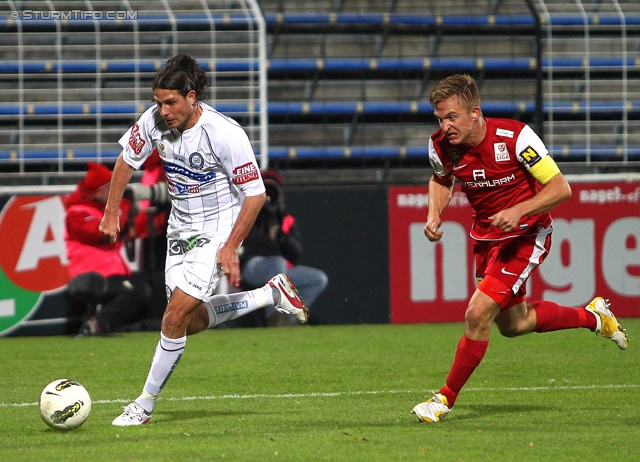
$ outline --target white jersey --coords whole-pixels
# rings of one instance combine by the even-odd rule
[[[194,127],[182,132],[176,129],[169,129],[155,106],[146,110],[136,123],[118,140],[123,149],[124,162],[139,169],[155,148],[164,162],[172,208],[168,223],[168,236],[190,234],[230,232],[236,220],[245,196],[260,195],[265,190],[253,150],[246,134],[238,123],[203,103],[199,103],[203,112]]]

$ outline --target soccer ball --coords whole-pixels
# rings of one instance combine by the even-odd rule
[[[80,426],[89,416],[91,409],[91,399],[86,389],[79,383],[75,381],[67,379],[59,379],[52,382],[45,387],[41,394],[39,402],[40,413],[43,420],[50,427],[58,430],[67,431],[72,430]]]

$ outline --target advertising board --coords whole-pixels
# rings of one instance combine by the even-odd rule
[[[552,249],[546,260],[530,278],[527,288],[527,298],[531,301],[546,299],[568,306],[585,306],[595,295],[610,299],[617,316],[640,316],[640,181],[581,182],[572,180],[572,198],[552,210],[553,221]],[[423,232],[428,210],[428,186],[401,186],[389,188],[389,228],[391,323],[433,322],[462,322],[468,300],[475,289],[475,275],[473,269],[472,239],[468,236],[471,222],[471,210],[464,194],[456,187],[449,207],[444,211],[441,230],[445,232],[440,243],[429,243]]]

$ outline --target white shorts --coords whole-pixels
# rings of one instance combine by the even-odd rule
[[[190,233],[177,237],[168,238],[168,245],[166,258],[165,275],[166,291],[168,301],[176,287],[194,298],[205,301],[212,297],[222,275],[217,263],[217,252],[226,241],[229,233],[221,234],[207,233],[194,235]]]

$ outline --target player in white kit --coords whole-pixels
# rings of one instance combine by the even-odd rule
[[[184,351],[187,336],[266,306],[274,305],[279,311],[295,315],[302,323],[307,321],[307,309],[285,274],[278,274],[263,287],[250,291],[224,295],[213,295],[222,274],[226,274],[230,285],[237,286],[240,281],[238,249],[251,227],[265,200],[265,190],[251,145],[241,125],[200,101],[206,97],[208,82],[206,74],[191,56],[179,55],[168,60],[164,68],[156,74],[152,86],[156,105],[148,109],[120,140],[123,149],[115,165],[108,200],[100,230],[113,241],[119,229],[118,211],[121,199],[134,170],[140,167],[156,148],[163,161],[172,205],[167,232],[168,246],[165,270],[165,277],[168,302],[163,318],[161,335],[142,394],[112,422],[117,426],[142,425],[150,420],[157,397],[169,378]]]

